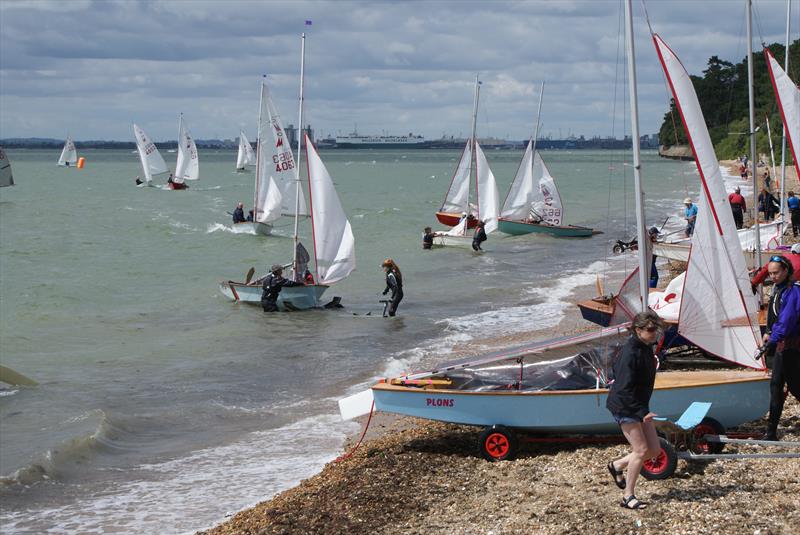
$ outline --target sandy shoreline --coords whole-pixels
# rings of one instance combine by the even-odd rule
[[[800,525],[800,459],[719,461],[707,464],[679,462],[675,477],[662,481],[642,481],[636,494],[652,506],[641,512],[627,511],[618,506],[622,492],[614,486],[604,466],[608,460],[626,452],[626,445],[525,444],[514,462],[488,463],[477,452],[478,429],[389,415],[375,414],[364,442],[350,457],[326,464],[322,472],[203,533],[207,534],[338,533],[660,533],[790,534]],[[789,395],[780,430],[784,440],[800,441],[800,404]],[[560,336],[591,328],[581,320],[576,307],[570,307],[557,330]],[[537,333],[523,333],[483,343],[499,348],[523,343],[536,337]],[[595,295],[593,286],[579,289],[570,298],[571,302]],[[787,189],[800,189],[794,167],[787,172]],[[766,425],[763,420],[744,426],[743,430],[762,431]],[[457,348],[452,358],[475,352],[475,347]],[[722,161],[734,175],[738,174],[738,162]],[[345,448],[349,453],[361,433],[351,438]],[[739,451],[757,451],[742,446]]]

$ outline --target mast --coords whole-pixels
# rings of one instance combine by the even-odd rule
[[[180,158],[182,141],[182,131],[183,115],[181,111],[179,114],[179,125],[178,138],[176,150],[176,165],[174,179],[177,179],[178,163],[178,158]]]
[[[749,107],[749,122],[750,150],[753,173],[753,187],[755,218],[756,264],[757,269],[762,266],[760,241],[760,231],[758,219],[758,190],[756,138],[754,110],[754,85],[753,62],[752,39],[752,0],[745,0],[747,9],[746,20],[747,18],[747,38],[748,42],[747,51],[748,81]]]
[[[780,197],[780,212],[783,223],[779,237],[779,244],[783,245],[783,231],[786,227],[785,200],[786,155],[787,133],[786,126],[784,122],[782,130],[781,158]],[[788,73],[789,63],[789,59],[791,8],[791,0],[787,0],[786,26],[785,41],[785,54],[784,71]]]
[[[626,41],[627,47],[631,116],[633,161],[637,227],[637,237],[639,245],[639,283],[641,303],[641,311],[646,311],[648,307],[648,300],[649,286],[648,282],[650,266],[647,265],[649,246],[649,236],[645,236],[644,207],[640,172],[641,168],[639,140],[638,107],[638,101],[636,79],[635,54],[633,37],[632,8],[631,0],[626,0],[625,6],[626,22]]]
[[[474,102],[471,133],[471,144],[472,156],[470,160],[470,181],[474,173],[475,182],[476,200],[476,204],[478,204],[478,187],[476,145],[476,127],[480,87],[480,83],[478,75],[476,73],[474,96]],[[467,204],[465,212],[470,215],[469,196],[467,196]],[[480,218],[479,204],[477,217]],[[465,235],[468,225],[468,223],[465,227]]]
[[[301,35],[301,51],[300,76],[299,110],[297,144],[297,157],[295,161],[295,180],[296,184],[293,244],[293,280],[297,275],[297,246],[299,241],[298,230],[300,203],[300,188],[299,167],[301,159],[303,130],[302,124],[303,116],[304,86],[304,63],[305,41],[306,35],[304,31]],[[315,264],[315,270],[319,269]]]
[[[532,150],[534,157],[531,161],[532,166],[535,159],[536,145],[538,137],[540,125],[540,116],[543,97],[544,80],[541,85],[539,102],[538,103],[537,112],[536,125],[533,139]]]
[[[262,83],[260,93],[259,105],[258,134],[256,153],[256,165],[253,210],[253,223],[254,229],[257,225],[258,213],[258,205],[261,167],[265,164],[262,160],[262,145],[264,132],[262,130],[263,113],[266,78],[266,73],[262,77]]]

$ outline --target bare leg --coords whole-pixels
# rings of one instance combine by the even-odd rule
[[[635,485],[644,461],[659,454],[660,448],[658,439],[653,422],[649,421],[650,422],[622,424],[621,428],[624,435],[630,444],[633,451],[615,463],[615,466],[619,469],[627,467],[626,480],[626,486],[624,496],[628,497],[635,494]]]

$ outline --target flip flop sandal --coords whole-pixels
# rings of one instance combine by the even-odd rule
[[[617,487],[624,490],[626,486],[626,480],[623,474],[623,470],[616,470],[614,467],[613,461],[610,461],[607,466],[607,468],[611,475]]]
[[[621,507],[628,509],[637,510],[641,510],[647,508],[647,504],[639,500],[633,494],[620,502]]]

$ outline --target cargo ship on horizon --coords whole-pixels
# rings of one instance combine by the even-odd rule
[[[424,147],[426,142],[424,136],[411,134],[398,136],[384,135],[362,135],[354,132],[344,136],[336,136],[335,141],[337,148],[378,148],[382,149],[395,148],[420,148]]]

